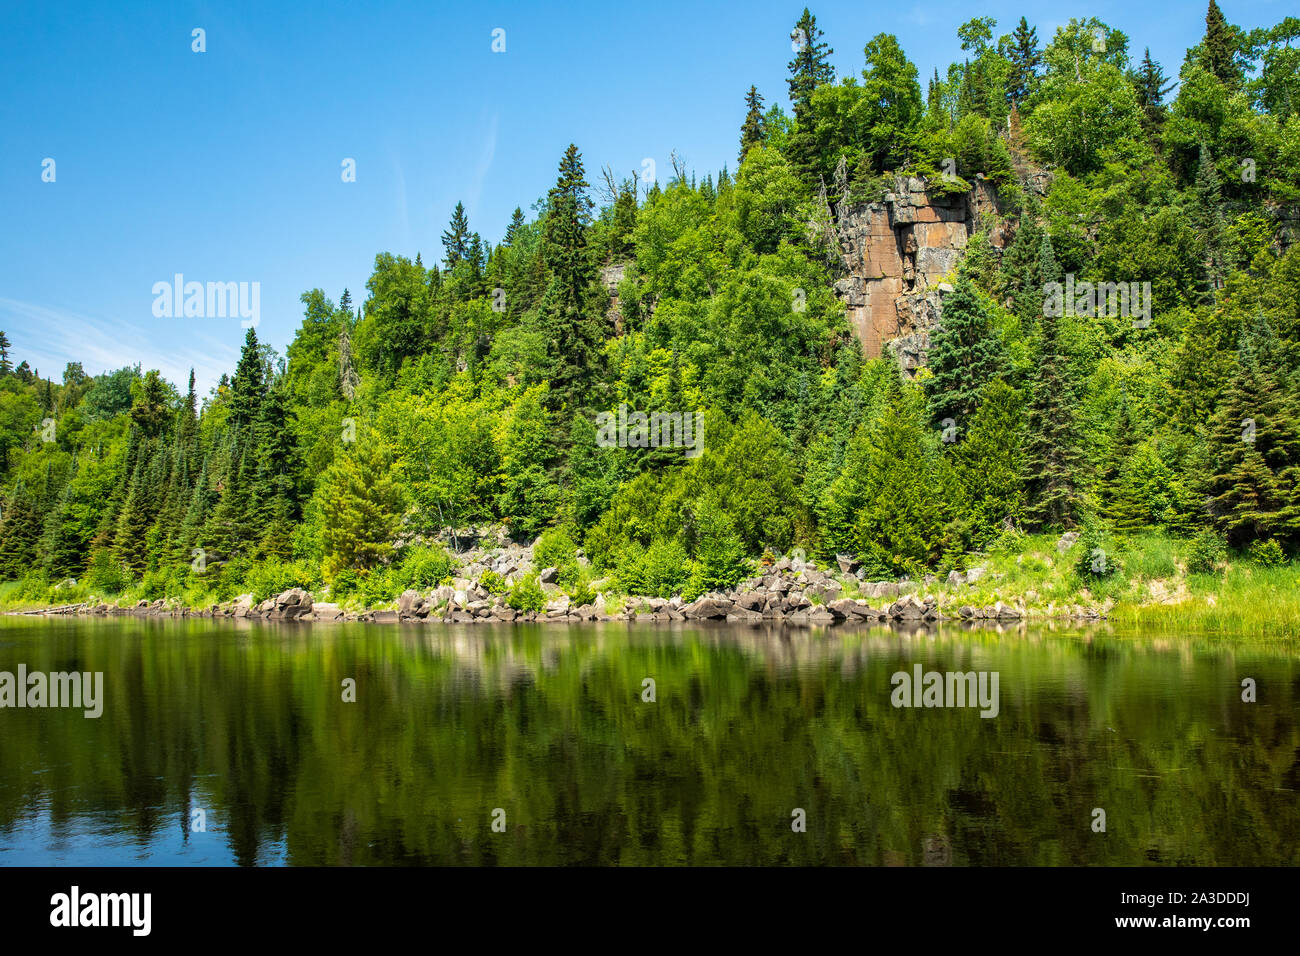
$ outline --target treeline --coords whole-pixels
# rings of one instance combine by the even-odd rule
[[[674,159],[672,177],[649,187],[604,168],[596,190],[574,145],[561,157],[555,184],[528,219],[519,207],[498,246],[484,241],[457,204],[437,263],[380,253],[359,309],[345,290],[336,306],[319,288],[303,295],[304,321],[282,359],[248,332],[238,366],[203,400],[135,367],[91,378],[71,364],[59,385],[3,360],[0,401],[4,510],[0,531],[0,572],[35,597],[69,577],[98,590],[222,596],[297,584],[379,599],[445,578],[451,563],[430,541],[490,522],[592,563],[568,562],[565,585],[579,592],[599,575],[634,593],[694,593],[734,583],[766,552],[851,553],[879,575],[961,566],[975,549],[1013,545],[1022,531],[1081,528],[1091,546],[1142,532],[1196,537],[1208,569],[1224,547],[1276,557],[1300,545],[1300,252],[1294,244],[1300,187],[1300,20],[1248,32],[1231,25],[1211,1],[1203,41],[1186,53],[1174,98],[1161,64],[1131,55],[1126,34],[1096,19],[1072,20],[1044,48],[1025,18],[1000,38],[992,18],[976,18],[957,29],[965,57],[921,88],[916,69],[890,34],[867,41],[860,75],[837,79],[823,33],[808,10],[796,21],[786,112],[748,86],[737,167],[698,178]],[[928,367],[909,379],[892,359],[865,360],[832,289],[843,268],[822,227],[856,203],[881,197],[895,174],[924,176],[934,191],[965,191],[979,174],[996,184],[1000,207],[974,234],[930,342]],[[680,448],[602,448],[595,415],[620,407],[704,415],[703,455]],[[1151,283],[1151,320],[1043,309],[1046,286],[1066,280]]]

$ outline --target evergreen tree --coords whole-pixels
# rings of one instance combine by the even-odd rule
[[[374,435],[364,432],[349,452],[336,460],[322,479],[322,544],[324,555],[324,573],[328,581],[344,570],[369,571],[390,557],[405,506],[401,487],[394,478],[390,453]]]
[[[1242,74],[1237,61],[1238,43],[1235,30],[1229,25],[1217,4],[1216,0],[1209,0],[1205,21],[1206,31],[1202,42],[1206,68],[1231,89],[1235,89],[1241,82]]]
[[[1145,50],[1143,59],[1138,69],[1131,77],[1138,96],[1139,104],[1143,110],[1148,128],[1154,129],[1158,127],[1165,115],[1164,98],[1175,84],[1167,80],[1159,63],[1152,60],[1148,46]]]
[[[571,144],[560,162],[557,183],[549,192],[543,232],[543,253],[552,277],[541,305],[540,325],[548,348],[550,397],[556,408],[562,405],[577,408],[591,401],[589,391],[599,359],[602,317],[591,305],[596,273],[588,248],[587,231],[591,206],[581,158],[576,146]]]
[[[818,148],[813,128],[811,101],[814,91],[820,86],[834,82],[835,72],[829,58],[834,51],[821,38],[823,34],[816,24],[816,18],[805,8],[791,34],[795,55],[788,65],[790,76],[788,80],[789,97],[794,110],[795,126],[789,145],[791,158],[801,177],[808,184],[815,186]]]
[[[1111,437],[1110,449],[1098,479],[1103,516],[1110,521],[1114,529],[1121,534],[1131,534],[1140,530],[1147,522],[1147,516],[1132,479],[1131,468],[1138,443],[1136,429],[1127,395],[1122,395]]]
[[[1262,319],[1243,334],[1233,379],[1212,421],[1207,445],[1208,473],[1205,485],[1213,518],[1228,535],[1230,544],[1238,547],[1269,537],[1293,539],[1300,535],[1300,429],[1297,425],[1298,409],[1279,384],[1279,350],[1272,328]]]
[[[445,252],[445,263],[448,271],[452,270],[456,264],[469,256],[470,248],[470,232],[467,216],[462,202],[458,201],[453,211],[448,230],[444,231],[442,235],[442,241]]]
[[[1214,290],[1221,286],[1223,274],[1222,255],[1223,230],[1222,197],[1220,179],[1208,146],[1202,143],[1193,190],[1193,202],[1190,218],[1204,244],[1205,250],[1204,264],[1205,282],[1203,293],[1205,301],[1209,304],[1214,303]]]
[[[1042,55],[1039,49],[1036,28],[1029,27],[1026,18],[1022,16],[1012,36],[1012,41],[1008,56],[1011,66],[1006,93],[1008,100],[1013,103],[1022,103],[1035,91],[1038,81],[1038,70],[1042,61]]]
[[[752,84],[750,89],[746,96],[747,113],[741,131],[739,161],[743,163],[745,156],[753,146],[762,144],[766,138],[766,123],[763,110],[763,99]]]
[[[36,563],[38,543],[41,531],[41,514],[38,501],[22,482],[18,482],[11,492],[5,504],[3,519],[0,523],[0,576],[10,579],[20,579],[26,576]]]
[[[954,290],[944,298],[940,326],[931,332],[926,361],[933,375],[925,382],[932,419],[941,426],[949,419],[955,420],[960,430],[968,426],[977,406],[980,392],[986,384],[1002,372],[1006,364],[1006,357],[1000,341],[992,328],[990,312],[980,299],[968,277],[964,274],[959,277]]]
[[[9,354],[11,346],[10,342],[5,332],[0,331],[0,376],[9,374],[13,369],[13,364]]]
[[[1081,487],[1085,464],[1078,422],[1078,406],[1067,358],[1060,342],[1059,319],[1045,308],[1040,325],[1040,341],[1037,375],[1029,417],[1025,459],[1026,519],[1038,528],[1074,527],[1081,518],[1083,499]],[[1049,275],[1056,269],[1050,243],[1044,236],[1044,272]]]
[[[503,241],[503,244],[508,246],[513,245],[516,236],[525,223],[524,215],[520,207],[516,206],[507,227]]]

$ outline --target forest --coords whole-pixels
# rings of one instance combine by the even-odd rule
[[[475,231],[461,203],[451,213],[437,261],[381,251],[362,295],[304,291],[302,323],[282,356],[249,328],[237,364],[208,395],[135,364],[93,375],[71,362],[58,381],[29,367],[0,334],[0,601],[59,603],[94,595],[178,599],[193,607],[297,586],[372,607],[453,576],[458,544],[493,526],[551,556],[575,602],[599,585],[624,594],[695,596],[735,584],[793,548],[825,561],[850,554],[872,579],[939,574],[1073,530],[1083,545],[1072,583],[1095,591],[1125,580],[1151,548],[1170,553],[1184,572],[1214,579],[1231,567],[1288,568],[1300,544],[1300,19],[1245,31],[1209,2],[1203,38],[1179,64],[1161,65],[1121,30],[1095,19],[1074,20],[1043,39],[1024,16],[1014,25],[979,16],[956,28],[963,59],[923,79],[894,36],[828,38],[807,8],[795,21],[787,90],[737,89],[737,163],[701,174],[677,160],[665,183],[587,167],[576,144],[559,157],[555,184],[493,244]],[[881,200],[903,176],[922,179],[934,194],[966,195],[981,182],[997,192],[997,213],[982,217],[952,275],[922,368],[904,370],[893,353],[872,357],[855,334],[835,285],[844,271],[827,238],[850,209]],[[703,447],[604,447],[597,420],[621,408],[699,416]],[[1143,319],[1045,305],[1049,288],[1067,282],[1150,284]],[[865,44],[858,75],[836,76],[830,41]]]

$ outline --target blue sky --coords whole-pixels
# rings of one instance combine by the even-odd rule
[[[181,384],[193,365],[203,392],[233,367],[244,333],[237,318],[155,318],[153,285],[181,273],[187,281],[260,283],[260,337],[283,352],[301,318],[300,293],[319,285],[335,301],[345,286],[359,302],[376,252],[387,251],[436,261],[451,208],[464,200],[472,226],[495,244],[516,204],[528,211],[554,180],[557,161],[569,142],[577,142],[593,185],[605,163],[628,175],[652,158],[664,179],[673,149],[701,174],[734,162],[744,94],[752,82],[770,102],[785,104],[789,35],[802,2],[491,3],[262,3],[4,3],[0,43],[0,325],[13,343],[13,355],[58,380],[66,361],[81,361],[91,374],[138,362]],[[1001,35],[1025,13],[1044,44],[1071,17],[1096,16],[1126,32],[1138,56],[1145,45],[1171,76],[1204,30],[1202,0],[1151,2],[867,2],[813,3],[840,75],[861,70],[863,44],[878,32],[895,33],[924,78],[962,56],[955,28],[975,15],[995,16]],[[1223,0],[1227,19],[1246,28],[1275,23],[1295,8],[1279,0]],[[356,183],[343,183],[340,174],[345,157],[356,161]],[[206,30],[206,53],[191,51],[193,28]],[[495,28],[505,30],[505,53],[491,51]],[[44,159],[55,160],[55,182],[42,182]]]

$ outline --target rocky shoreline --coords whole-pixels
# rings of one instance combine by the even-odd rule
[[[492,593],[479,581],[462,578],[428,591],[406,590],[390,609],[349,610],[334,603],[316,601],[308,591],[296,587],[256,604],[248,594],[229,602],[195,610],[173,600],[138,601],[133,607],[86,602],[19,613],[50,616],[121,616],[260,620],[265,621],[410,623],[510,623],[632,621],[645,623],[710,622],[820,626],[851,624],[926,624],[945,621],[1014,623],[1028,619],[1094,621],[1105,619],[1107,608],[1069,605],[1029,608],[1023,602],[977,605],[921,591],[938,581],[857,581],[851,561],[841,558],[838,574],[802,560],[783,558],[760,575],[743,581],[733,590],[708,593],[688,603],[681,598],[635,597],[608,599],[600,592],[591,603],[578,605],[555,584],[555,568],[543,569],[540,576],[547,598],[544,609],[521,611],[507,605],[505,595]],[[947,588],[958,592],[983,574],[978,568],[964,573],[953,571],[944,582]],[[843,596],[848,585],[860,596]]]

